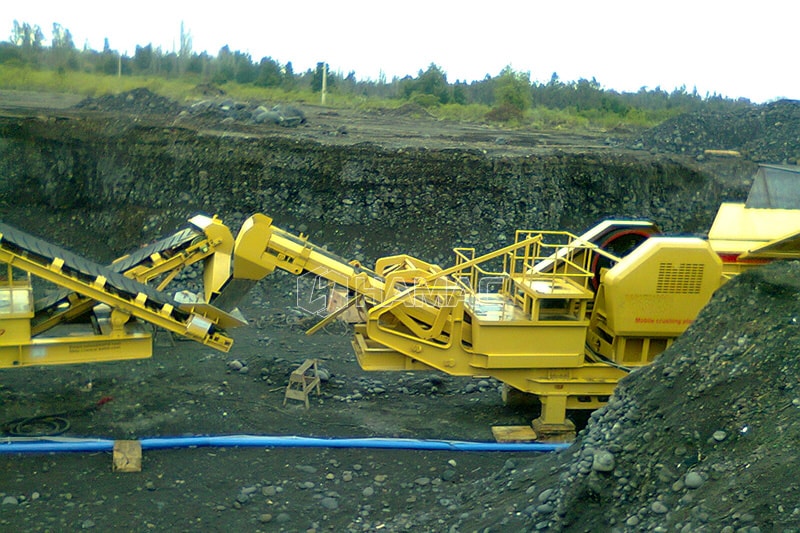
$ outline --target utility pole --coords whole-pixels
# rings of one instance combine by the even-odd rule
[[[326,103],[327,81],[327,64],[323,61],[322,74],[322,79],[321,100],[321,104],[324,106]]]

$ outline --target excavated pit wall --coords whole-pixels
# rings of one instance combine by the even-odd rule
[[[491,155],[480,150],[386,149],[372,144],[330,145],[285,136],[253,136],[122,122],[42,117],[0,121],[0,196],[3,220],[82,251],[81,238],[105,244],[105,260],[176,228],[193,213],[219,214],[235,231],[246,216],[259,211],[274,217],[279,225],[309,234],[313,240],[347,257],[370,261],[377,256],[405,252],[442,263],[450,260],[450,247],[460,245],[475,246],[479,252],[512,242],[515,228],[564,229],[578,233],[595,221],[608,216],[649,218],[670,232],[705,232],[721,201],[746,197],[746,179],[723,182],[670,158],[658,158],[643,152],[553,152],[542,155]]]

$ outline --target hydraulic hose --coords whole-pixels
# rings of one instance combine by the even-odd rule
[[[12,437],[25,437],[34,438],[60,435],[70,429],[71,423],[67,417],[73,415],[83,415],[99,409],[114,399],[110,396],[104,396],[94,404],[86,407],[54,414],[49,414],[15,419],[0,425],[0,444],[4,435]]]
[[[146,438],[139,441],[143,450],[149,450],[204,447],[286,447],[309,448],[360,448],[406,450],[477,452],[555,452],[569,447],[570,443],[505,443],[444,440],[374,438],[323,438],[287,436],[230,435],[232,436],[201,436]],[[113,451],[114,440],[100,439],[46,439],[21,441],[8,439],[5,443],[0,444],[0,454],[25,453],[84,452]]]

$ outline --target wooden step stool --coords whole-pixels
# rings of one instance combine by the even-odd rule
[[[285,405],[288,399],[304,400],[306,409],[310,407],[308,398],[309,392],[316,388],[317,394],[321,394],[320,381],[316,359],[308,359],[290,374],[289,382],[286,389],[283,405]]]

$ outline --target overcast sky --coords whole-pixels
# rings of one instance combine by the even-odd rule
[[[474,80],[497,75],[507,64],[518,71],[530,72],[532,81],[547,81],[555,71],[563,81],[594,77],[604,88],[626,91],[659,87],[669,91],[684,84],[689,92],[695,87],[701,95],[715,93],[733,98],[744,97],[758,103],[784,97],[800,100],[800,67],[797,56],[800,3],[792,0],[728,1],[705,0],[654,2],[638,0],[491,0],[483,1],[403,0],[392,2],[361,0],[250,1],[228,0],[221,2],[146,0],[123,2],[85,0],[4,0],[0,9],[0,41],[10,37],[14,20],[41,26],[49,46],[54,21],[69,29],[77,46],[101,50],[107,37],[111,48],[133,56],[136,45],[152,44],[166,52],[178,48],[181,20],[193,38],[193,51],[215,55],[223,45],[249,54],[256,62],[267,55],[282,64],[292,61],[295,72],[303,72],[322,60],[344,75],[353,70],[359,79],[415,75],[433,62],[444,70],[449,82]]]

